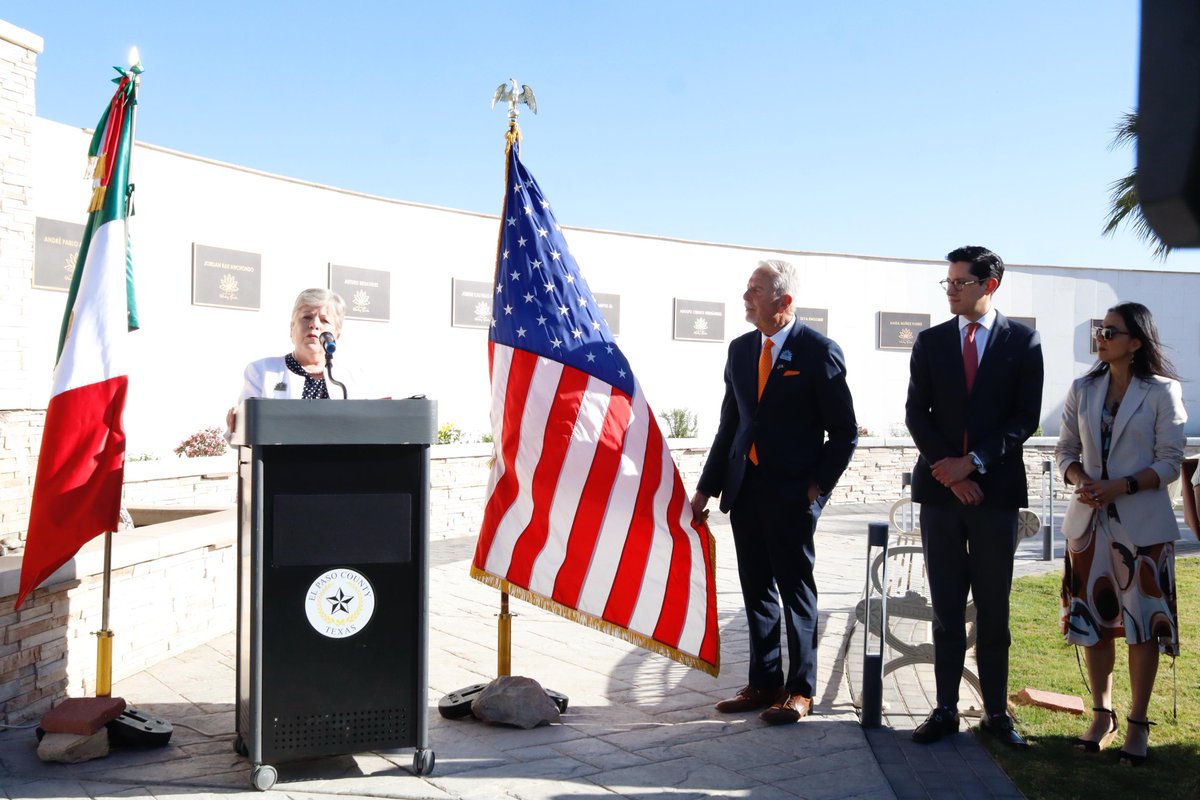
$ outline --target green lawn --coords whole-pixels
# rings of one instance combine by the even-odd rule
[[[1174,677],[1171,659],[1163,657],[1148,718],[1157,722],[1150,732],[1151,757],[1140,769],[1119,765],[1117,752],[1123,739],[1129,695],[1125,648],[1118,642],[1114,684],[1114,705],[1121,724],[1121,733],[1110,748],[1094,756],[1075,751],[1069,743],[1083,732],[1091,718],[1026,706],[1015,707],[1019,729],[1032,743],[1030,751],[1010,751],[985,736],[980,739],[1021,791],[1032,800],[1135,798],[1195,800],[1200,797],[1200,639],[1196,632],[1200,623],[1200,558],[1189,557],[1176,560],[1182,655],[1176,660]],[[1022,688],[1030,687],[1083,697],[1086,709],[1092,706],[1072,647],[1065,645],[1059,632],[1058,599],[1060,576],[1056,574],[1015,580],[1011,600],[1012,642],[1009,685],[1014,697]],[[1173,686],[1178,690],[1178,718],[1172,716]]]

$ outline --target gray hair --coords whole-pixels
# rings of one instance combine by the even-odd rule
[[[793,304],[798,292],[799,284],[797,272],[791,263],[780,260],[767,260],[758,262],[758,268],[767,271],[770,275],[772,290],[775,300],[787,295],[793,299]]]
[[[332,314],[332,323],[336,333],[340,335],[345,314],[345,304],[340,295],[327,289],[321,288],[311,288],[303,291],[296,298],[292,313],[291,324],[295,326],[305,308],[321,308],[330,307]]]

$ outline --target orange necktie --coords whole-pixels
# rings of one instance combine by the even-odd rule
[[[757,395],[760,400],[772,367],[772,355],[773,341],[768,337],[764,342],[760,356],[758,367]],[[748,456],[752,464],[757,465],[758,460],[754,443],[752,443]]]

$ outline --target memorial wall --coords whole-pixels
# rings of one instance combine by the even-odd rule
[[[220,425],[239,390],[243,366],[252,359],[287,352],[291,303],[300,289],[327,285],[343,295],[349,307],[336,367],[359,379],[349,387],[353,397],[427,395],[439,402],[440,420],[475,440],[489,432],[487,332],[498,227],[496,215],[433,207],[322,186],[139,143],[133,157],[136,211],[130,226],[142,330],[133,334],[127,425],[129,454],[166,456],[183,438],[206,426]],[[700,439],[711,437],[719,414],[724,359],[728,341],[750,328],[742,315],[741,292],[758,259],[781,258],[794,262],[801,274],[798,315],[842,344],[861,424],[875,435],[902,435],[909,349],[919,330],[948,318],[946,299],[937,282],[946,275],[942,255],[957,245],[977,243],[971,230],[916,259],[786,251],[593,230],[559,207],[568,243],[655,410],[686,408],[698,416]],[[5,308],[19,310],[6,319],[9,370],[0,381],[0,404],[9,409],[45,409],[61,313],[91,188],[85,172],[88,132],[28,114],[20,219],[30,220],[33,235],[18,225],[2,229],[5,264],[16,263],[6,284]],[[1047,368],[1042,421],[1045,434],[1055,433],[1068,382],[1093,364],[1090,325],[1118,300],[1139,300],[1152,308],[1185,382],[1191,436],[1200,432],[1200,321],[1181,298],[1200,296],[1200,274],[1010,264],[995,304],[1004,313],[1035,325],[1042,334]],[[532,131],[522,154],[536,170],[538,143]],[[504,162],[497,156],[494,173],[477,176],[499,186]],[[9,65],[8,73],[31,73],[26,65]],[[1021,252],[1000,253],[1018,263]],[[497,121],[497,153],[504,131]],[[555,186],[542,187],[553,201]]]

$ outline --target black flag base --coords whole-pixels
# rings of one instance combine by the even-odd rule
[[[490,684],[486,683],[477,683],[449,693],[439,699],[438,708],[439,712],[445,719],[463,719],[472,715],[471,708],[472,701]],[[569,703],[569,699],[566,695],[551,689],[542,689],[545,693],[556,705],[560,714],[566,713]]]
[[[162,719],[145,714],[134,708],[128,708],[121,715],[107,724],[110,741],[113,744],[129,747],[148,748],[163,747],[169,743],[173,733],[173,726]]]
[[[144,714],[126,704],[122,698],[102,697],[67,698],[43,717],[35,733],[40,744],[47,733],[58,733],[76,736],[93,736],[102,730],[106,730],[110,746],[144,748],[161,747],[168,744],[173,734],[173,727],[164,720]]]

